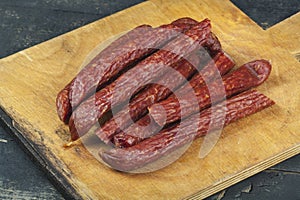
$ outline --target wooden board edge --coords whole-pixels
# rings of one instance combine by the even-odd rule
[[[19,145],[30,157],[45,174],[55,187],[62,195],[65,199],[86,199],[77,192],[73,187],[66,177],[62,176],[60,171],[56,169],[53,164],[46,159],[43,159],[44,149],[36,146],[33,142],[26,139],[20,131],[14,126],[13,121],[5,111],[0,107],[0,125],[7,131],[15,138]],[[298,144],[293,147],[264,161],[245,170],[233,176],[225,178],[227,180],[221,180],[217,183],[196,193],[184,198],[188,200],[200,199],[204,199],[233,185],[254,175],[287,159],[300,154],[300,144]]]
[[[281,21],[277,23],[265,30],[267,32],[271,32],[275,30],[281,30],[284,25],[285,27],[285,24],[289,22],[289,23],[294,24],[295,24],[296,21],[299,21],[300,17],[300,11],[299,11],[295,13]]]
[[[90,197],[82,196],[73,186],[71,182],[55,167],[53,163],[46,159],[47,156],[44,149],[27,138],[23,136],[22,131],[18,130],[14,125],[14,121],[9,114],[5,112],[5,109],[0,106],[0,124],[8,134],[12,135],[15,140],[18,144],[25,152],[36,165],[42,170],[53,185],[62,195],[65,199],[93,199]],[[12,54],[0,59],[2,61],[9,59],[14,59],[14,57],[19,55],[20,52],[24,52],[43,44],[55,40],[60,37],[75,33],[95,24],[100,20],[119,14],[127,10],[137,6],[142,6],[142,4],[151,3],[150,1],[146,1],[133,5],[127,8],[101,18],[77,28],[41,42],[28,48],[26,48]]]
[[[219,183],[217,183],[194,194],[185,198],[187,200],[204,199],[233,185],[254,175],[259,173],[266,169],[267,169],[288,159],[299,154],[300,154],[300,144],[298,144],[294,146],[279,154],[273,156],[263,162],[260,163],[238,173],[233,176],[227,178],[219,181]]]
[[[13,121],[5,111],[0,107],[0,124],[4,129],[6,131],[11,134],[20,147],[27,153],[32,161],[44,172],[47,177],[57,190],[61,193],[64,198],[69,199],[83,199],[83,197],[73,188],[71,183],[55,168],[53,164],[46,159],[43,159],[43,149],[38,147],[33,143],[24,137],[22,133],[13,126]]]
[[[17,141],[20,145],[30,156],[46,174],[49,179],[53,182],[55,187],[62,193],[65,198],[70,199],[84,199],[72,186],[72,184],[54,167],[52,163],[42,158],[44,153],[37,151],[33,142],[28,140],[23,136],[21,132],[16,129],[13,124],[13,120],[9,116],[1,107],[0,109],[0,124],[15,137]],[[296,145],[296,148],[289,149],[282,154],[274,156],[263,162],[237,174],[234,176],[229,178],[221,183],[217,183],[217,184],[200,191],[186,198],[189,199],[200,199],[205,198],[213,194],[239,182],[264,170],[287,159],[300,153],[300,145]],[[49,40],[52,40],[63,35],[72,33],[84,27],[94,23],[99,20],[97,20],[82,27],[75,29],[71,31],[55,37]],[[50,41],[48,40],[37,45]],[[148,1],[140,3],[141,4],[148,3],[146,2]],[[254,168],[253,172],[249,171]],[[274,161],[270,160],[274,158]],[[28,49],[24,49],[23,51]],[[14,54],[10,55],[13,56]]]

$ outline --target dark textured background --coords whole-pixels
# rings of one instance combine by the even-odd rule
[[[111,14],[143,1],[136,0],[123,1],[117,0],[25,0],[0,0],[0,58],[4,57],[64,33]],[[46,176],[20,147],[14,138],[10,135],[9,130],[5,125],[0,123],[0,199],[63,199],[61,194],[50,182]],[[300,199],[300,154],[284,162],[243,181],[219,193],[208,198],[208,200],[219,199],[223,196],[223,200],[236,199],[271,199],[273,200]],[[300,0],[232,0],[235,4],[256,22],[265,29],[285,19],[300,10]]]

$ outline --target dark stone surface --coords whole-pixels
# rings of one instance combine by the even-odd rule
[[[266,29],[283,20],[296,13],[300,10],[300,1],[298,0],[241,0],[230,0],[238,7],[258,24],[265,29]]]
[[[0,168],[0,199],[63,199],[62,195],[56,190],[46,177],[44,173],[33,163],[11,136],[6,133],[2,127],[0,127]]]
[[[113,0],[64,0],[38,0],[9,0],[11,1],[4,0],[0,0],[0,58],[4,57],[54,37],[109,15],[141,2],[141,0],[131,0],[127,1]]]
[[[231,199],[240,200],[270,200],[268,199],[277,200],[300,200],[300,192],[299,188],[300,182],[300,175],[299,171],[297,172],[289,172],[274,170],[266,170],[262,172],[239,183],[223,191],[224,196],[221,200],[233,200]],[[221,192],[206,199],[208,200],[217,200],[219,196],[223,193]]]
[[[79,27],[142,1],[136,0],[125,1],[117,0],[110,1],[108,0],[40,0],[0,0],[0,58],[4,57]],[[62,195],[57,191],[46,177],[44,173],[30,160],[30,156],[26,155],[9,133],[0,126],[0,199],[63,199]],[[300,183],[300,154],[284,162],[245,180],[223,191],[223,195],[219,193],[208,198],[208,200],[217,199],[224,195],[223,200],[236,199],[300,199],[299,187]],[[231,0],[255,21],[263,27],[267,28],[300,10],[300,0],[243,0],[245,1]]]

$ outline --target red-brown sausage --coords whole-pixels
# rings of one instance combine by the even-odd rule
[[[180,129],[178,125],[162,131],[158,134],[141,142],[134,146],[125,149],[115,148],[111,150],[98,152],[101,158],[114,169],[122,171],[130,171],[141,167],[158,159],[193,140],[198,137],[207,134],[208,130],[214,130],[229,124],[230,123],[239,119],[255,113],[264,109],[274,104],[273,101],[264,95],[256,91],[247,91],[225,101],[224,105],[222,104],[215,105],[214,107],[202,111],[200,118],[198,114],[192,115],[181,123]],[[197,127],[195,129],[195,122],[199,122]],[[213,119],[214,123],[210,123]]]
[[[93,71],[86,68],[79,73],[71,86],[69,96],[72,107],[78,105],[88,94],[95,93],[97,88],[100,85],[109,80],[109,78],[115,75],[123,69],[135,63],[153,52],[161,47],[169,41],[179,35],[180,33],[185,31],[186,25],[184,28],[170,24],[171,25],[165,25],[155,29],[149,33],[147,32],[143,35],[133,40],[128,41],[124,47],[122,44],[122,47],[114,50],[107,55],[103,57],[97,58],[97,62],[92,64]]]
[[[178,24],[174,20],[173,24],[163,25],[154,29],[147,25],[142,25],[130,31],[112,43],[95,57],[88,65],[84,67],[78,75],[58,94],[56,102],[57,104],[57,111],[61,120],[67,123],[71,113],[81,101],[92,93],[96,92],[97,88],[101,88],[106,83],[120,72],[146,56],[152,53],[182,32],[189,29],[193,25],[198,22],[190,18],[178,19]],[[186,21],[186,24],[182,23]]]
[[[218,80],[206,85],[202,86],[198,85],[194,87],[194,93],[191,91],[186,92],[182,90],[182,93],[176,97],[173,95],[166,99],[158,103],[152,105],[149,109],[150,114],[156,122],[161,126],[171,123],[184,118],[211,105],[212,103],[216,103],[221,100],[251,88],[259,85],[265,81],[268,77],[271,71],[271,65],[268,61],[264,60],[257,60],[245,64],[236,70],[229,74],[224,77],[222,81]],[[197,101],[194,101],[196,95]],[[180,104],[177,99],[180,99]]]
[[[196,24],[198,22],[193,19],[189,17],[183,17],[178,19],[177,19],[170,23],[176,26],[192,26]]]
[[[129,126],[132,121],[131,120],[135,121],[137,120],[147,113],[147,107],[165,98],[170,95],[172,91],[182,84],[188,79],[196,72],[200,62],[200,55],[194,53],[189,56],[187,60],[183,59],[174,66],[175,71],[165,74],[157,80],[157,84],[152,84],[147,87],[133,98],[128,107],[123,108],[121,111],[116,114],[94,133],[104,142],[108,143],[112,136],[117,133]]]
[[[156,134],[160,131],[161,127],[153,120],[149,114],[147,114],[123,131],[122,131],[115,135],[114,136],[111,141],[115,146],[115,147],[122,148],[126,148],[137,144],[141,141],[152,136]]]
[[[206,66],[202,68],[198,74],[194,75],[190,83],[190,87],[194,88],[196,85],[200,85],[209,80],[213,80],[215,78],[219,75],[224,75],[235,66],[234,62],[227,54],[223,52],[219,52]],[[141,140],[150,136],[153,132],[153,131],[157,126],[153,123],[153,128],[149,127],[150,132],[144,130],[143,131],[144,127],[140,127],[133,125],[126,130],[120,134],[116,135],[114,139],[115,145],[121,147],[127,147],[137,143]],[[101,132],[101,128],[95,133],[99,136],[106,134],[106,137],[100,137],[103,141],[107,143],[111,137],[116,133],[120,132],[120,129],[114,132],[113,131],[114,126],[106,127],[105,124]],[[126,116],[128,117],[128,112],[127,115],[121,115],[122,116],[116,115],[121,118],[119,118],[120,123],[118,123],[119,125],[126,120]],[[129,139],[131,140],[126,143],[126,139],[121,137],[132,138],[128,136],[126,136],[125,132],[138,139],[138,140]],[[146,124],[143,120],[148,121],[145,119],[141,119],[143,121],[139,122],[145,126]],[[133,107],[134,111],[138,108],[137,107]],[[127,127],[121,127],[122,130]],[[183,88],[188,88],[185,86],[183,86]],[[150,104],[146,106],[152,105],[153,103]],[[117,118],[114,116],[115,120]],[[109,122],[113,120],[107,121]]]
[[[110,110],[111,106],[115,106],[129,99],[132,93],[131,91],[136,91],[147,84],[148,84],[154,79],[161,76],[167,72],[168,67],[164,66],[170,66],[170,67],[187,55],[196,50],[201,48],[201,46],[206,44],[206,40],[211,32],[210,20],[206,19],[194,26],[183,35],[181,35],[173,40],[161,49],[140,62],[133,68],[129,70],[109,85],[99,91],[92,97],[83,102],[72,114],[69,124],[72,140],[76,139],[86,133],[97,121],[104,113]]]
[[[152,27],[149,25],[141,25],[130,31],[126,33],[119,38],[114,41],[103,50],[96,58],[92,60],[90,64],[86,66],[86,68],[90,68],[91,63],[95,63],[98,57],[107,55],[117,48],[121,45],[124,45],[124,43],[146,33],[149,32],[153,31]],[[58,94],[56,100],[57,112],[59,117],[64,123],[68,123],[68,121],[72,111],[72,109],[69,98],[70,88],[73,83],[75,79],[75,77],[71,82],[64,87]]]

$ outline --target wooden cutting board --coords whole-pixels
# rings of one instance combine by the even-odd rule
[[[19,130],[14,132],[22,142],[55,180],[73,198],[96,199],[159,199],[204,198],[280,162],[300,152],[300,65],[299,61],[300,49],[300,12],[267,30],[263,30],[229,1],[211,0],[188,0],[184,1],[174,0],[152,0],[140,4],[48,41],[0,60],[0,106],[12,119],[12,128]],[[55,99],[57,94],[78,72],[87,55],[100,43],[117,34],[129,30],[138,25],[146,23],[155,26],[186,16],[201,20],[205,18],[212,19],[213,31],[220,39],[225,50],[234,58],[238,65],[256,59],[264,58],[270,60],[273,66],[273,71],[267,82],[257,89],[274,100],[276,105],[261,112],[232,124],[225,128],[217,144],[205,158],[200,159],[198,155],[203,139],[197,140],[179,160],[167,167],[155,172],[143,174],[128,174],[115,171],[98,162],[80,143],[76,146],[68,149],[62,147],[69,139],[68,129],[57,117],[55,105]]]

